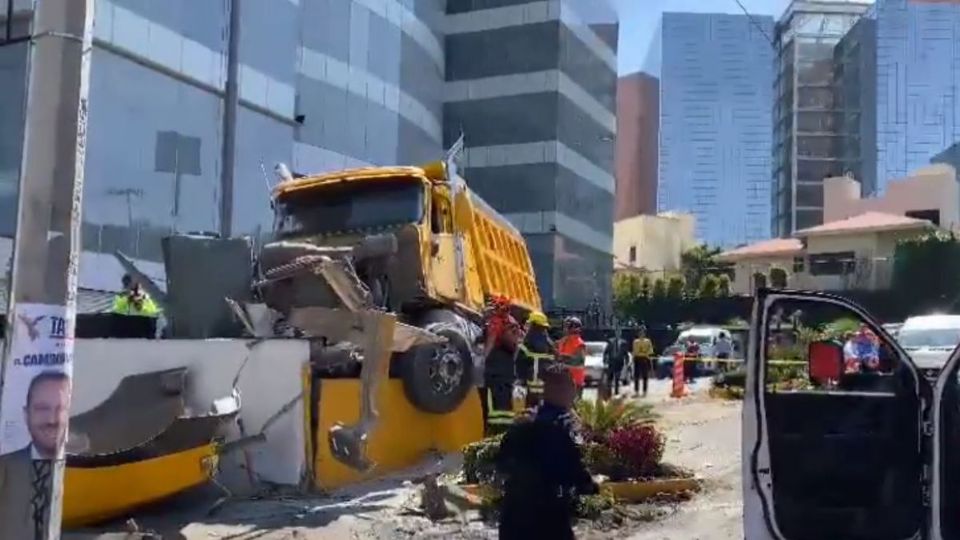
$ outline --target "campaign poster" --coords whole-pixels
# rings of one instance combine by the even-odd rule
[[[5,368],[0,406],[0,455],[28,452],[36,459],[62,459],[69,416],[73,345],[72,340],[66,340],[67,328],[66,309],[59,305],[22,303],[15,305],[13,316],[8,319],[11,329]]]

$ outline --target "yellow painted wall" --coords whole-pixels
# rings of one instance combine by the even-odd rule
[[[457,452],[465,445],[483,438],[483,421],[478,392],[472,389],[458,409],[445,415],[428,414],[419,410],[405,397],[402,380],[391,379],[381,386],[379,400],[380,419],[368,442],[368,457],[378,465],[367,474],[360,473],[335,460],[331,453],[327,435],[336,420],[349,425],[359,418],[360,381],[356,379],[322,379],[319,384],[318,430],[316,434],[316,458],[313,468],[315,486],[324,489],[332,489],[373,478],[417,464],[432,450],[443,452]]]
[[[680,266],[680,253],[696,245],[694,233],[695,225],[694,216],[686,214],[663,214],[656,216],[642,215],[619,221],[614,224],[614,256],[618,267],[644,268],[651,271],[677,271]],[[631,247],[636,247],[636,261],[631,261],[629,257]]]

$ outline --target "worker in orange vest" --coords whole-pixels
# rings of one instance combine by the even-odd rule
[[[578,389],[578,393],[582,393],[585,383],[586,370],[585,366],[586,352],[586,345],[581,336],[582,322],[576,317],[568,317],[564,324],[566,334],[557,344],[557,351],[560,361],[568,366],[572,378]]]

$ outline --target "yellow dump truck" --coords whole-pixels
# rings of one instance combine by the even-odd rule
[[[332,249],[354,247],[371,237],[388,235],[394,243],[387,256],[358,259],[355,270],[379,307],[398,314],[399,321],[431,331],[448,339],[443,343],[416,347],[391,359],[391,376],[401,378],[407,398],[421,411],[444,414],[457,408],[473,385],[479,353],[484,307],[491,296],[509,296],[521,313],[540,309],[540,298],[529,253],[521,233],[472,191],[446,162],[440,161],[417,167],[407,166],[359,168],[312,176],[288,177],[275,188],[272,202],[275,215],[274,242],[294,242]],[[318,305],[324,302],[305,290],[288,290],[282,293],[274,291],[266,304],[287,303],[277,311],[288,311],[289,304]],[[261,265],[269,263],[269,257],[261,256]]]

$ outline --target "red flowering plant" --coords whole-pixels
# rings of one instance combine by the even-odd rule
[[[664,450],[665,442],[663,435],[651,424],[634,424],[617,429],[609,435],[606,444],[610,449],[621,461],[628,475],[635,479],[650,477],[655,475],[660,466]]]

